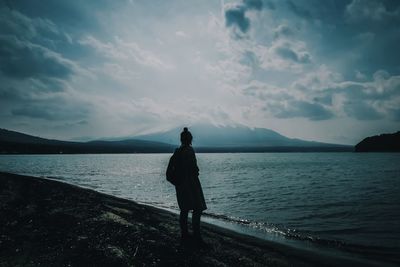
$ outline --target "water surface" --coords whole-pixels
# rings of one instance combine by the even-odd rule
[[[225,154],[197,154],[200,176],[208,208],[208,217],[234,225],[239,225],[257,232],[290,240],[294,240],[361,254],[398,260],[400,248],[400,154],[392,153],[229,153]],[[53,178],[93,189],[110,194],[170,209],[177,209],[174,187],[165,180],[165,171],[170,154],[102,154],[99,155],[0,155],[0,170],[15,173]]]

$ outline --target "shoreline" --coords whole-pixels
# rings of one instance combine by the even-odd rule
[[[67,265],[77,266],[92,265],[134,266],[139,265],[172,266],[266,266],[377,266],[381,264],[389,264],[347,258],[333,255],[326,255],[312,251],[292,247],[241,233],[202,221],[203,236],[208,245],[206,249],[197,247],[193,244],[181,244],[179,230],[178,215],[157,207],[141,204],[132,201],[52,179],[25,176],[0,172],[0,209],[2,215],[0,219],[0,265],[4,266]]]

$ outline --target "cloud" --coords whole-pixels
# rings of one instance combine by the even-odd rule
[[[352,21],[360,21],[364,20],[381,21],[390,18],[397,18],[400,14],[400,8],[396,8],[390,12],[382,1],[371,0],[367,1],[357,0],[353,0],[346,8],[346,14],[348,19]]]
[[[237,122],[259,127],[269,127],[295,137],[314,138],[320,130],[336,136],[347,134],[340,130],[356,124],[362,134],[368,133],[363,129],[388,129],[378,125],[398,127],[400,99],[400,77],[398,45],[400,41],[398,12],[400,4],[395,1],[305,1],[234,0],[221,7],[220,1],[200,1],[196,4],[179,1],[160,2],[156,5],[143,1],[59,1],[43,0],[38,2],[15,0],[7,7],[0,8],[0,123],[5,126],[24,125],[26,133],[35,128],[38,134],[51,132],[66,136],[115,135],[170,128],[185,121]],[[296,136],[298,130],[303,132],[303,136]]]
[[[303,64],[310,63],[310,56],[307,52],[301,53],[298,52],[294,50],[288,45],[283,45],[275,48],[275,52],[284,59],[285,59],[293,61],[297,63]]]
[[[8,8],[0,8],[0,23],[1,35],[16,35],[28,39],[38,39],[43,38],[50,39],[62,39],[64,38],[59,31],[57,27],[51,20],[44,18],[36,17],[38,18],[30,18],[19,12]]]
[[[41,81],[21,81],[17,84],[10,82],[5,85],[0,86],[0,109],[4,117],[9,117],[17,121],[22,118],[37,119],[44,121],[73,121],[85,118],[89,115],[92,105],[80,96],[69,90],[59,91],[49,90],[43,87]],[[31,89],[29,90],[24,90],[23,84]]]
[[[183,31],[176,31],[175,34],[177,37],[184,38],[188,38],[189,36]]]
[[[46,78],[45,80],[41,79],[36,79],[32,78],[23,80],[17,80],[4,77],[0,75],[0,79],[1,83],[0,88],[0,95],[1,97],[0,102],[4,105],[7,103],[11,103],[14,105],[31,101],[35,99],[42,99],[49,95],[58,94],[64,92],[68,86],[67,86],[65,81],[57,79]]]
[[[242,92],[245,95],[253,98],[264,106],[263,111],[268,113],[275,117],[284,119],[300,117],[307,118],[313,121],[344,117],[352,118],[361,121],[371,121],[379,119],[388,118],[394,120],[398,120],[398,107],[400,104],[400,76],[392,76],[387,71],[379,70],[372,75],[372,80],[358,81],[350,81],[346,80],[339,74],[334,72],[324,65],[322,65],[314,72],[309,73],[305,76],[299,78],[288,87],[282,87],[270,85],[266,83],[258,81],[253,81],[247,86],[243,87]]]
[[[279,38],[289,38],[294,36],[294,32],[292,28],[289,25],[285,24],[281,24],[276,28],[274,30],[274,38],[278,39]]]
[[[243,0],[243,5],[247,8],[245,9],[252,10],[261,10],[263,7],[263,2],[260,0]]]
[[[286,99],[293,99],[293,96],[290,95],[289,91],[284,88],[276,87],[278,86],[273,86],[263,82],[255,80],[253,80],[250,82],[242,88],[242,92],[244,95],[253,97],[257,99],[268,101],[282,101]]]
[[[258,67],[260,64],[260,60],[258,56],[252,51],[248,51],[247,49],[242,55],[242,59],[241,57],[240,62],[241,64],[253,67]]]
[[[293,1],[289,0],[287,1],[287,5],[288,5],[290,11],[291,11],[298,16],[305,19],[312,19],[312,17],[311,13],[307,9],[303,8],[302,7],[295,4],[294,3]]]
[[[250,19],[246,16],[246,12],[253,10],[260,11],[263,7],[263,2],[260,0],[243,0],[243,2],[236,4],[230,4],[225,6],[225,22],[227,27],[237,27],[242,33],[246,33],[250,27]],[[267,7],[271,8],[273,5],[269,3]]]
[[[76,92],[76,88],[71,87],[73,78],[79,76],[81,80],[86,73],[78,63],[68,58],[63,49],[71,48],[71,37],[67,38],[67,34],[62,31],[59,26],[46,17],[36,16],[30,17],[17,10],[6,8],[0,8],[0,103],[2,115],[1,123],[15,125],[19,123],[33,127],[39,122],[50,123],[45,127],[50,127],[62,121],[66,123],[73,123],[87,117],[91,107],[89,103],[80,99]]]
[[[375,120],[383,118],[383,114],[379,113],[372,105],[366,103],[366,102],[354,100],[350,100],[352,101],[347,101],[344,106],[344,110],[348,116],[353,117],[359,120]]]
[[[46,81],[31,78],[29,79],[17,80],[1,77],[2,84],[0,86],[0,110],[4,118],[8,118],[12,120],[18,121],[22,118],[37,119],[44,121],[74,121],[80,119],[86,118],[89,114],[92,107],[91,103],[84,99],[82,95],[78,94],[61,80]]]
[[[392,108],[390,109],[389,110],[389,114],[392,119],[397,122],[400,122],[400,108]]]
[[[79,43],[95,49],[99,56],[108,58],[112,60],[131,61],[132,60],[138,64],[149,67],[161,70],[169,70],[174,68],[174,66],[164,61],[154,53],[148,50],[144,49],[134,42],[126,42],[120,38],[116,37],[114,43],[108,42],[103,42],[99,40],[92,36],[86,36],[79,41]]]
[[[343,110],[347,116],[360,120],[372,120],[381,119],[385,117],[392,117],[393,119],[392,113],[400,103],[400,76],[392,76],[387,72],[383,70],[379,70],[373,74],[372,81],[359,81],[361,82],[332,80],[332,77],[326,76],[326,79],[331,81],[319,82],[315,83],[312,88],[319,93],[322,98],[331,99],[339,99],[340,101],[336,103],[336,108],[339,110]]]
[[[388,101],[400,96],[400,76],[392,76],[387,72],[383,70],[379,70],[373,74],[372,81],[362,82],[346,82],[338,83],[336,87],[337,92],[345,94],[348,98],[353,99],[357,99],[375,101]]]
[[[273,109],[274,115],[278,118],[285,118],[304,117],[314,121],[321,120],[326,120],[331,118],[334,116],[333,113],[320,104],[299,100],[291,100],[286,103],[286,105],[282,105]]]
[[[52,78],[65,79],[69,78],[78,68],[75,63],[54,50],[55,44],[59,42],[66,42],[67,40],[65,36],[52,21],[46,18],[30,18],[20,12],[6,8],[0,8],[0,62],[1,60],[0,70],[4,75],[16,79],[24,79],[28,78],[43,79],[48,79]]]
[[[272,41],[270,46],[257,45],[252,47],[253,50],[258,56],[260,60],[260,67],[266,70],[277,70],[288,73],[293,72],[298,73],[304,71],[305,65],[312,63],[312,58],[304,42],[297,40],[288,41],[288,40],[279,38]]]
[[[400,58],[396,44],[400,43],[400,36],[397,25],[400,23],[400,2],[387,0],[381,1],[374,0],[364,1],[355,0],[350,2],[340,1],[334,1],[336,7],[332,6],[332,15],[324,13],[314,24],[306,25],[310,34],[321,35],[321,40],[315,43],[320,52],[317,56],[326,64],[335,65],[337,70],[344,74],[351,73],[357,70],[369,76],[379,69],[385,69],[394,73],[399,73],[398,63]],[[318,9],[324,9],[319,5],[315,5],[316,11],[312,13],[316,15]]]
[[[244,95],[252,97],[260,101],[263,107],[262,110],[277,118],[283,119],[294,118],[306,118],[312,121],[327,120],[334,117],[334,113],[323,103],[312,100],[313,99],[307,100],[304,95],[299,94],[292,90],[269,85],[258,81],[252,81],[250,85],[243,88]]]
[[[9,77],[18,78],[27,78],[31,77],[42,78],[46,77],[59,78],[68,78],[73,74],[76,68],[75,64],[71,61],[62,57],[63,56],[45,47],[26,41],[20,40],[14,36],[0,36],[0,60],[2,63],[0,66],[0,71]]]
[[[115,4],[111,1],[105,0],[100,0],[95,2],[80,2],[75,0],[69,1],[62,1],[44,0],[36,2],[21,0],[15,0],[11,1],[7,0],[0,3],[0,5],[6,4],[5,9],[20,13],[34,21],[38,18],[47,19],[53,22],[57,25],[62,25],[65,30],[85,31],[88,30],[98,30],[98,16],[100,11],[110,7]]]
[[[335,87],[337,83],[343,81],[342,75],[338,73],[333,71],[325,64],[319,66],[312,71],[310,71],[297,79],[292,85],[293,88],[305,92],[309,91],[316,92],[325,90],[329,88]]]
[[[79,105],[73,106],[68,102],[69,106],[65,103],[47,102],[38,102],[34,103],[30,103],[24,106],[18,108],[12,109],[11,114],[15,116],[22,116],[34,119],[42,119],[52,121],[72,120],[85,118],[88,114],[88,110],[83,106]],[[63,102],[62,100],[58,102]]]
[[[242,6],[237,6],[229,8],[225,11],[225,13],[226,26],[229,27],[237,26],[240,30],[241,32],[246,33],[248,30],[250,26],[250,21],[245,15],[245,8]]]
[[[2,35],[13,35],[17,33],[27,37],[28,38],[32,38],[38,34],[32,20],[29,18],[16,11],[13,11],[7,8],[0,8],[0,26]]]
[[[361,80],[366,80],[367,78],[367,76],[363,73],[357,70],[356,69],[355,74],[356,79],[360,80],[363,81]]]

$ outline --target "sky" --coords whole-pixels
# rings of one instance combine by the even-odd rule
[[[286,136],[310,140],[354,145],[368,135],[400,131],[400,1],[354,0],[243,0],[231,1],[209,0],[119,0],[80,1],[76,0],[0,0],[0,127],[49,138],[68,140],[81,140],[109,137],[127,136],[165,130],[181,125],[192,125],[198,123],[211,123],[217,125],[242,125],[272,129]]]

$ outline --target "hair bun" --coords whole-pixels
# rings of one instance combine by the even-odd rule
[[[184,132],[188,132],[188,128],[186,127],[184,127],[183,130]]]

